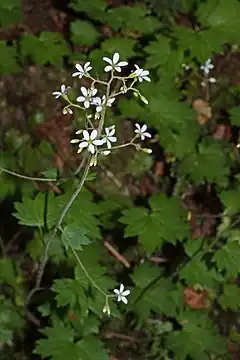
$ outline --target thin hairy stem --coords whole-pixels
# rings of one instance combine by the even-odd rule
[[[55,179],[49,178],[45,178],[33,177],[20,174],[9,170],[4,168],[0,167],[0,171],[3,172],[7,173],[16,177],[17,177],[28,180],[37,181],[46,182],[57,181],[55,177]]]

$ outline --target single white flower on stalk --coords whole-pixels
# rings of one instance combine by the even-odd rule
[[[211,70],[215,67],[214,66],[211,62],[211,61],[210,57],[205,63],[205,64],[200,67],[201,69],[202,71],[203,69],[204,75],[208,75],[210,71]]]
[[[84,76],[88,74],[87,73],[93,68],[90,66],[90,62],[87,62],[83,65],[85,66],[79,65],[81,64],[76,64],[75,66],[78,71],[73,73],[72,76],[72,77],[76,77],[77,75],[80,79]]]
[[[119,62],[120,57],[119,53],[114,53],[113,58],[114,59],[111,59],[107,57],[103,57],[103,60],[107,62],[110,65],[107,65],[104,69],[105,72],[113,71],[116,70],[117,72],[121,72],[121,67],[128,65],[129,64],[125,61],[123,61]]]
[[[79,102],[83,102],[85,108],[89,108],[92,100],[92,97],[96,95],[97,91],[97,89],[96,88],[90,89],[88,89],[82,86],[81,88],[82,96],[77,97],[76,101],[77,100]]]
[[[107,128],[105,128],[105,135],[102,140],[103,145],[105,143],[107,144],[107,148],[110,149],[111,149],[112,145],[111,143],[113,142],[114,144],[117,140],[118,139],[114,136],[115,132],[115,125],[112,126]]]
[[[70,88],[70,86],[67,86],[67,88],[64,84],[62,85],[61,86],[60,91],[56,91],[52,93],[55,97],[57,99],[61,96],[62,96],[66,95],[68,91]]]
[[[142,69],[137,65],[136,64],[134,65],[136,69],[133,73],[133,75],[134,75],[138,78],[139,82],[143,82],[141,81],[145,80],[149,82],[151,82],[151,80],[148,75],[149,75],[149,71],[147,70]]]
[[[69,142],[74,143],[79,143],[79,147],[78,152],[79,154],[85,147],[91,154],[95,154],[97,145],[98,146],[100,146],[103,144],[102,140],[98,139],[97,138],[98,133],[96,129],[93,129],[90,134],[87,130],[83,130],[83,139],[81,140],[77,139],[73,139]],[[79,133],[79,132],[80,131],[76,132]]]
[[[135,132],[139,136],[141,137],[141,140],[145,140],[146,137],[150,138],[152,137],[150,133],[146,132],[147,128],[147,126],[145,123],[142,127],[137,123],[136,122],[135,127],[136,127]]]
[[[128,302],[127,298],[125,297],[128,296],[130,294],[130,290],[125,290],[124,292],[124,286],[125,285],[121,284],[119,290],[118,289],[114,289],[114,293],[115,293],[117,297],[117,301],[119,302],[121,301],[125,304],[129,303]]]
[[[106,106],[111,107],[113,103],[115,100],[115,98],[109,98],[106,102],[106,96],[104,95],[103,94],[102,98],[98,97],[92,99],[92,104],[95,105],[96,105],[96,112],[101,112],[103,108],[103,107],[106,103]]]

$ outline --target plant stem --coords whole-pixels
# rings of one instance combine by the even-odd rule
[[[70,245],[72,251],[77,260],[78,263],[88,279],[97,290],[106,297],[108,296],[96,283],[89,274],[84,265],[80,259],[75,249]]]
[[[47,178],[41,178],[28,176],[24,175],[8,170],[4,168],[0,167],[0,171],[5,172],[16,177],[17,177],[28,180],[39,181],[46,182],[57,181],[55,177],[55,179]]]

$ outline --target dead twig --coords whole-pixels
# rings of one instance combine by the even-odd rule
[[[122,256],[108,241],[104,241],[104,245],[115,258],[123,264],[126,268],[130,268],[131,266],[130,264],[125,257]]]

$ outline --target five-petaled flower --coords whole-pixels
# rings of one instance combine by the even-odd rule
[[[93,129],[89,135],[89,132],[87,130],[83,130],[83,138],[82,140],[76,139],[71,140],[71,143],[79,143],[79,147],[78,152],[79,154],[85,147],[91,154],[95,154],[97,145],[98,146],[100,146],[103,144],[102,140],[98,139],[97,138],[98,133],[96,129]]]
[[[70,88],[70,86],[67,86],[67,88],[64,84],[62,85],[61,86],[60,91],[56,91],[52,93],[55,97],[57,99],[61,96],[62,96],[66,95],[68,91]]]
[[[87,62],[83,65],[85,66],[79,65],[81,64],[76,64],[75,66],[78,71],[73,73],[72,76],[73,77],[74,77],[78,76],[80,79],[89,72],[92,68],[90,65],[90,62]]]
[[[119,290],[118,289],[114,289],[114,293],[115,293],[117,297],[117,301],[119,302],[121,301],[125,304],[129,303],[128,302],[127,298],[125,297],[128,296],[130,294],[130,290],[125,290],[124,292],[124,286],[125,285],[121,284]]]
[[[106,106],[111,107],[113,103],[115,100],[115,98],[110,98],[107,100],[106,101],[106,97],[104,94],[101,99],[100,97],[93,98],[91,103],[94,105],[96,105],[96,112],[101,112],[103,108],[103,107],[106,103]]]
[[[115,125],[112,126],[107,128],[105,128],[105,135],[102,140],[102,143],[105,144],[105,143],[107,144],[107,148],[110,149],[111,149],[112,145],[111,143],[113,142],[114,144],[117,140],[118,139],[114,136],[115,132]]]
[[[201,70],[203,70],[204,74],[204,75],[208,75],[210,71],[211,70],[215,67],[214,66],[211,62],[211,61],[210,57],[205,63],[205,64],[201,66]]]
[[[103,57],[103,60],[110,64],[104,68],[105,73],[106,72],[112,71],[116,70],[117,72],[121,72],[121,67],[128,65],[129,64],[125,61],[123,61],[119,62],[120,57],[119,53],[114,53],[113,58],[114,59],[111,59],[107,57]]]
[[[138,78],[139,82],[143,82],[141,81],[145,80],[149,82],[151,82],[151,80],[148,75],[149,75],[149,71],[147,70],[141,69],[138,65],[134,65],[136,69],[133,73],[133,75],[134,75]]]
[[[134,125],[136,126],[135,133],[142,138],[141,139],[141,140],[145,140],[146,137],[151,138],[151,134],[147,132],[146,133],[147,127],[147,126],[145,123],[142,127],[137,123]]]
[[[90,89],[88,89],[82,86],[81,88],[82,96],[77,97],[76,101],[77,100],[79,102],[83,102],[85,108],[89,108],[92,100],[92,97],[96,95],[97,91],[97,89],[96,88]]]

